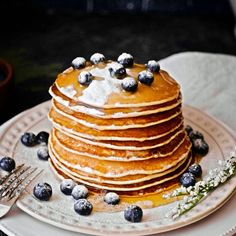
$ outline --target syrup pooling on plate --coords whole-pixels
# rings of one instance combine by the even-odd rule
[[[93,211],[110,211],[114,206],[115,211],[122,210],[129,204],[138,204],[144,208],[155,207],[169,202],[161,197],[163,193],[177,184],[179,178],[188,168],[192,161],[191,143],[183,125],[182,104],[182,98],[179,85],[167,72],[161,69],[159,63],[154,60],[150,60],[145,64],[138,64],[132,55],[124,53],[117,57],[117,61],[107,60],[103,54],[95,53],[85,64],[83,59],[77,59],[72,62],[73,67],[58,75],[55,82],[49,90],[53,98],[49,118],[53,125],[49,140],[50,165],[55,174],[62,178],[68,178],[87,187],[91,191],[87,198],[94,206]],[[102,199],[107,192],[114,192],[120,196],[120,203],[109,207],[103,201],[99,203],[98,199]],[[132,207],[127,211],[131,213],[136,207]]]

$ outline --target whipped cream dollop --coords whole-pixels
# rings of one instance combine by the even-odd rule
[[[110,73],[109,69],[113,66],[117,66],[118,65],[113,65],[113,63],[109,63],[105,68],[94,68],[89,71],[93,76],[93,77],[97,77],[97,79],[94,79],[88,87],[83,90],[82,94],[79,98],[80,101],[86,103],[90,103],[97,105],[104,105],[107,101],[109,97],[112,93],[118,93],[122,90],[121,85],[121,81],[123,80],[118,80],[118,79],[111,76]]]

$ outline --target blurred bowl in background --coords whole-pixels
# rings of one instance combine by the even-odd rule
[[[11,96],[10,98],[13,82],[13,72],[12,67],[9,63],[4,60],[0,58],[0,111],[1,111],[5,110],[10,103],[11,99]]]

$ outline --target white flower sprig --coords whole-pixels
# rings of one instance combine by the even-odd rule
[[[208,195],[212,191],[232,177],[236,172],[236,157],[235,152],[232,152],[229,159],[223,161],[221,160],[218,161],[219,166],[209,171],[207,176],[202,180],[197,182],[194,186],[186,187],[181,186],[180,188],[175,189],[172,193],[168,194],[164,194],[163,197],[167,199],[172,197],[183,196],[183,201],[181,202],[169,212],[165,216],[170,218],[175,219],[179,217],[194,207]]]

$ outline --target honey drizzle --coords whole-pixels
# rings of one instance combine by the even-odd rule
[[[175,182],[171,184],[163,189],[159,189],[158,192],[144,194],[144,195],[135,196],[123,195],[120,196],[120,203],[117,205],[110,205],[104,202],[103,198],[104,200],[105,193],[97,193],[93,192],[89,195],[88,200],[93,204],[94,208],[93,210],[97,212],[116,212],[123,211],[128,205],[133,204],[140,206],[142,209],[146,209],[156,207],[163,205],[165,205],[178,200],[181,200],[181,197],[176,197],[167,199],[163,198],[163,195],[166,194],[170,193],[175,189],[179,187],[180,187],[180,183],[176,180]],[[192,156],[194,161],[191,163],[198,163],[202,160],[202,156],[196,154]]]
[[[178,187],[179,187],[179,183],[175,183],[164,189],[154,193],[150,193],[143,195],[135,196],[121,195],[120,198],[120,203],[117,205],[110,205],[104,202],[104,194],[92,192],[87,199],[93,204],[94,208],[93,210],[97,212],[118,212],[124,210],[128,205],[133,204],[137,205],[144,209],[156,207],[168,204],[179,199],[180,198],[176,198],[164,199],[162,194],[166,194],[171,192]]]

